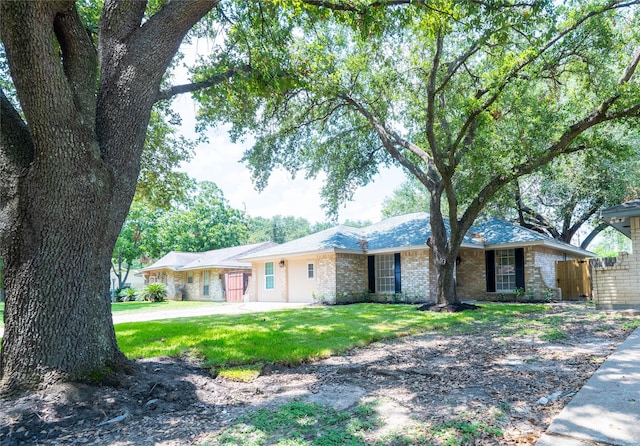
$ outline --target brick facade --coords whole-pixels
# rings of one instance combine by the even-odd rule
[[[485,254],[484,250],[476,249],[461,249],[459,256],[460,260],[457,266],[457,293],[460,298],[470,300],[486,297],[485,264]],[[435,297],[435,287],[432,295]]]
[[[432,281],[430,271],[430,251],[427,249],[407,251],[401,253],[401,277],[403,300],[413,302],[418,302],[433,301],[433,296],[431,290]]]
[[[336,254],[336,277],[334,294],[336,302],[353,300],[350,296],[356,296],[366,294],[368,290],[367,274],[367,256],[359,254]]]
[[[317,257],[317,267],[318,271],[317,288],[314,298],[317,302],[335,303],[336,301],[337,278],[336,274],[337,268],[336,254],[332,253],[328,254],[322,254]]]
[[[311,301],[319,303],[342,303],[366,300],[381,301],[424,302],[435,301],[435,268],[431,265],[430,250],[426,249],[401,251],[401,276],[402,292],[398,295],[377,295],[368,293],[368,254],[323,253],[304,258],[315,264],[317,275]],[[525,263],[525,295],[522,299],[535,299],[556,298],[560,295],[555,287],[555,262],[559,260],[569,260],[573,257],[548,247],[536,245],[524,247]],[[514,295],[513,291],[488,293],[486,289],[486,280],[485,249],[462,248],[460,252],[459,261],[457,265],[457,295],[464,300],[493,300],[512,299]],[[246,300],[271,301],[301,301],[295,290],[287,289],[290,285],[287,281],[289,260],[285,261],[285,267],[278,267],[278,260],[274,258],[276,273],[274,290],[256,289],[256,284],[264,281],[260,270],[265,261],[254,263],[253,272],[246,295]]]
[[[621,309],[640,308],[640,216],[630,218],[632,249],[631,254],[624,253],[618,256],[615,263],[612,267],[598,268],[593,268],[592,273],[596,306],[600,309]]]
[[[224,288],[224,274],[232,270],[214,269],[209,269],[209,286],[208,295],[204,295],[204,270],[184,271],[174,271],[169,269],[165,269],[160,271],[148,273],[144,273],[145,280],[145,284],[154,283],[163,283],[167,289],[167,300],[215,301],[216,302],[223,302],[226,300]],[[192,273],[192,283],[188,282],[189,274]],[[249,288],[247,288],[246,296],[249,292]]]
[[[556,285],[556,262],[559,261],[576,259],[577,257],[540,245],[524,246],[524,258],[525,268],[524,272],[525,288],[523,299],[530,299],[541,300],[549,298],[556,299],[560,297],[560,291]],[[515,290],[510,291],[486,292],[486,273],[485,250],[463,249],[460,254],[460,263],[457,268],[457,289],[460,299],[496,300],[513,299]]]

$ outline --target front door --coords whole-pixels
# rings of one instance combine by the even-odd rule
[[[244,274],[241,272],[234,272],[225,274],[226,290],[226,302],[243,302],[244,282]]]

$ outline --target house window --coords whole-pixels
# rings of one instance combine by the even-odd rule
[[[209,295],[209,292],[210,272],[206,269],[203,273],[203,293],[204,297]]]
[[[187,283],[191,284],[192,282],[193,284],[193,272],[187,272]]]
[[[496,291],[501,292],[512,291],[516,289],[516,271],[515,250],[511,249],[505,250],[495,250],[495,261],[496,268],[495,272],[496,276]]]
[[[307,266],[307,276],[309,279],[313,279],[314,277],[314,265],[313,263],[309,263]]]
[[[381,255],[375,256],[375,293],[395,293],[395,265],[393,253],[388,255]]]
[[[266,262],[265,265],[265,287],[268,291],[275,288],[274,273],[274,263],[272,262]]]

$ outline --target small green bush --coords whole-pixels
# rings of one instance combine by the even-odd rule
[[[136,299],[137,292],[135,289],[129,288],[123,288],[118,294],[118,298],[120,298],[116,300],[119,302],[124,302],[135,301]]]
[[[166,299],[167,295],[167,290],[163,283],[154,283],[146,286],[141,292],[139,297],[146,301],[157,302],[162,302]]]

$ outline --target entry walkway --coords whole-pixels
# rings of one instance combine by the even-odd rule
[[[640,446],[640,329],[638,327],[600,367],[557,417],[553,421],[541,439],[537,442],[537,446]]]

